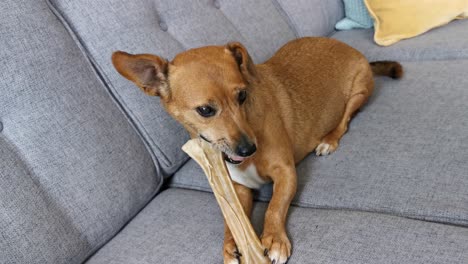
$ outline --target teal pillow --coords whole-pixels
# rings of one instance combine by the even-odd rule
[[[334,27],[338,30],[348,30],[358,28],[369,28],[373,27],[373,21],[365,5],[364,0],[343,0],[345,8],[345,15],[346,17],[339,21]]]

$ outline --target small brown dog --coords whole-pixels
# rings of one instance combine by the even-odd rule
[[[347,130],[348,123],[352,116],[367,100],[373,90],[373,74],[384,75],[394,78],[400,78],[404,72],[398,62],[376,62],[370,64],[361,53],[347,45],[333,39],[308,37],[295,40],[286,44],[271,58],[263,64],[254,65],[245,47],[239,43],[230,43],[225,46],[210,46],[192,49],[177,55],[171,63],[157,56],[148,54],[133,55],[120,51],[113,53],[112,60],[118,72],[141,88],[148,95],[159,96],[166,110],[187,129],[193,138],[201,137],[223,152],[237,192],[247,214],[252,210],[252,188],[259,188],[262,184],[274,181],[274,191],[265,216],[262,242],[273,263],[285,263],[291,254],[291,245],[286,232],[285,225],[288,209],[296,191],[296,174],[295,165],[314,149],[317,155],[326,155],[336,150],[340,139]],[[225,263],[237,263],[238,253],[228,227],[225,227],[224,254]]]

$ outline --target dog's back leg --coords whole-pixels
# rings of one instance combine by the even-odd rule
[[[348,128],[348,124],[351,119],[356,111],[366,102],[368,98],[371,94],[373,90],[374,84],[371,71],[369,67],[366,67],[366,69],[357,74],[356,78],[352,85],[349,98],[346,103],[345,110],[343,117],[338,126],[324,137],[321,141],[321,143],[316,147],[315,151],[318,156],[331,154],[333,152],[338,148],[339,142],[342,137],[346,132]]]

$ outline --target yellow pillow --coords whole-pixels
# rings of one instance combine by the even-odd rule
[[[365,3],[371,15],[374,19],[375,34],[374,39],[377,44],[384,46],[388,46],[397,42],[403,39],[410,38],[421,34],[431,29],[448,23],[457,18],[468,18],[468,0],[365,0]]]

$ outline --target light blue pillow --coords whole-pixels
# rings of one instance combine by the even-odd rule
[[[364,0],[343,0],[345,8],[345,15],[346,17],[339,21],[334,27],[338,30],[348,30],[358,28],[369,28],[373,27],[373,20],[370,15],[365,5]]]

